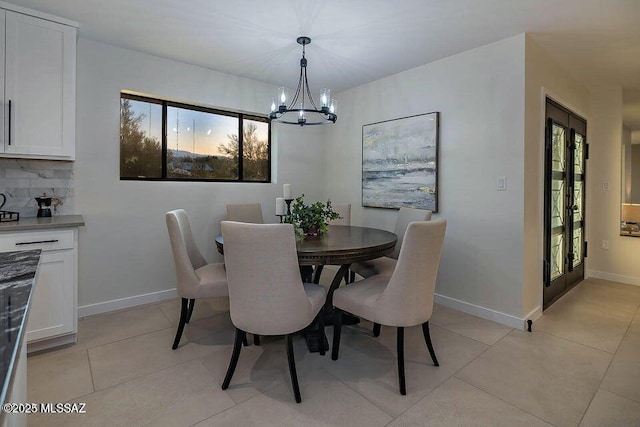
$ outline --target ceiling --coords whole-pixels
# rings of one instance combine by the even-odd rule
[[[308,75],[312,90],[328,87],[335,92],[524,32],[528,33],[577,79],[587,85],[603,84],[640,89],[640,0],[348,0],[281,0],[277,2],[252,0],[8,0],[12,3],[78,21],[79,36],[281,86],[296,86],[299,71],[298,64],[301,50],[294,40],[300,35],[310,36],[313,42],[307,47]]]

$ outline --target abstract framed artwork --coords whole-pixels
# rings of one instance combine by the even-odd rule
[[[403,207],[409,207],[429,210],[438,212],[438,176],[439,112],[433,112],[363,125],[362,130],[362,207],[369,207],[397,209]]]

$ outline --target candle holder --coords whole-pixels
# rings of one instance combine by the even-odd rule
[[[285,202],[287,206],[287,216],[290,215],[291,215],[291,204],[294,199],[285,199]]]

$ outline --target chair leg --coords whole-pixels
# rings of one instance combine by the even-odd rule
[[[404,327],[397,327],[397,346],[398,368],[399,386],[401,395],[406,395],[405,375],[404,364]]]
[[[431,339],[429,330],[429,326],[428,321],[424,323],[423,322],[422,327],[423,333],[425,341],[433,362],[435,366],[439,366],[439,363],[437,359]]]
[[[248,342],[246,333],[245,332],[242,338],[242,343],[244,346],[248,346],[249,345]]]
[[[253,334],[253,342],[255,346],[260,346],[260,336],[257,334]]]
[[[319,265],[315,267],[315,271],[313,279],[313,283],[318,284],[323,270],[324,265]]]
[[[378,337],[380,336],[381,326],[379,323],[374,323],[373,328],[373,335],[374,337]]]
[[[332,356],[332,360],[337,360],[338,358],[339,352],[340,338],[342,322],[342,310],[335,308],[334,311],[334,332],[333,337]]]
[[[189,304],[188,315],[186,321],[187,325],[189,323],[193,312],[195,303],[195,299],[191,299],[189,300]]]
[[[242,341],[246,339],[246,333],[236,328],[236,332],[233,350],[229,366],[222,385],[222,390],[226,390],[228,388],[236,367],[239,357],[242,346]]]
[[[320,333],[320,355],[323,356],[325,355],[325,345],[326,337],[325,330],[324,307],[323,307],[317,315]]]
[[[181,312],[180,319],[177,331],[172,347],[173,350],[177,349],[184,329],[185,323],[187,322],[188,312],[188,300],[182,297],[181,304]]]
[[[355,282],[355,273],[354,271],[350,271],[349,274],[349,283],[351,283]]]
[[[293,334],[287,334],[286,337],[287,354],[290,373],[295,399],[297,403],[301,403],[301,398],[296,371],[294,354],[293,347],[293,339],[292,341]]]

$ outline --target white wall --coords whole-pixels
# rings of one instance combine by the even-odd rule
[[[622,163],[621,155],[622,133],[622,92],[620,88],[603,87],[593,89],[591,98],[592,110],[592,118],[589,124],[590,153],[591,157],[589,173],[592,184],[589,189],[588,198],[592,200],[591,206],[588,210],[590,229],[588,236],[591,241],[587,266],[589,276],[640,285],[640,264],[637,257],[640,252],[640,239],[636,238],[619,236],[620,226],[620,215]],[[601,246],[602,240],[609,240],[609,250],[604,250]],[[603,191],[603,182],[609,183],[609,191]]]
[[[175,288],[175,277],[164,215],[170,209],[185,208],[190,216],[197,243],[207,260],[220,259],[215,251],[214,238],[219,232],[219,221],[224,218],[226,203],[258,201],[262,204],[265,221],[275,222],[275,198],[281,194],[283,182],[292,183],[294,193],[303,192],[312,198],[321,196],[323,171],[321,163],[323,148],[322,131],[311,127],[302,129],[274,124],[273,136],[275,168],[273,184],[208,183],[119,181],[119,98],[121,90],[131,90],[180,101],[261,114],[266,113],[275,87],[194,66],[115,47],[81,38],[78,43],[77,86],[76,210],[84,216],[86,223],[79,234],[79,305],[83,306]]]
[[[337,124],[326,131],[327,154],[325,181],[325,191],[332,199],[352,202],[352,224],[393,229],[396,211],[361,207],[361,129],[364,124],[434,111],[440,111],[439,180],[439,217],[446,217],[448,224],[436,292],[450,302],[462,301],[465,308],[472,311],[475,305],[497,312],[518,318],[522,316],[522,287],[524,116],[524,34],[431,63],[339,93],[339,116]],[[507,191],[496,192],[497,176],[507,176]]]
[[[544,204],[544,137],[545,115],[545,97],[549,96],[571,110],[587,119],[587,140],[591,137],[591,123],[589,119],[590,98],[588,90],[577,82],[542,50],[528,35],[526,41],[526,65],[525,78],[526,82],[525,109],[525,153],[524,160],[525,188],[523,201],[524,205],[523,295],[523,310],[525,314],[540,312],[542,303],[543,280]],[[587,234],[590,224],[589,216],[587,213]],[[588,162],[587,166],[589,174],[592,165]],[[591,185],[587,179],[587,188]]]
[[[266,221],[275,221],[274,206],[283,182],[292,182],[295,194],[303,192],[310,198],[352,203],[352,224],[393,229],[395,211],[361,208],[361,134],[362,124],[434,111],[440,111],[439,214],[449,220],[437,290],[441,301],[456,303],[461,308],[508,323],[524,318],[541,303],[542,217],[542,87],[553,97],[588,118],[592,158],[589,163],[587,238],[591,240],[587,273],[640,282],[640,268],[629,256],[638,251],[639,239],[617,237],[620,187],[621,92],[608,89],[589,93],[560,69],[523,34],[339,93],[339,119],[335,126],[302,129],[274,124],[274,184],[250,184],[119,181],[119,92],[126,89],[186,102],[263,114],[275,88],[265,84],[80,38],[78,45],[76,211],[84,215],[87,224],[80,232],[79,275],[79,305],[84,306],[171,289],[176,285],[164,218],[165,211],[181,207],[189,212],[197,241],[207,259],[219,259],[212,242],[228,202],[260,201]],[[507,192],[496,192],[496,176],[507,176]],[[599,242],[605,237],[610,240],[610,251],[601,251]],[[603,198],[601,183],[606,178],[611,189]]]

